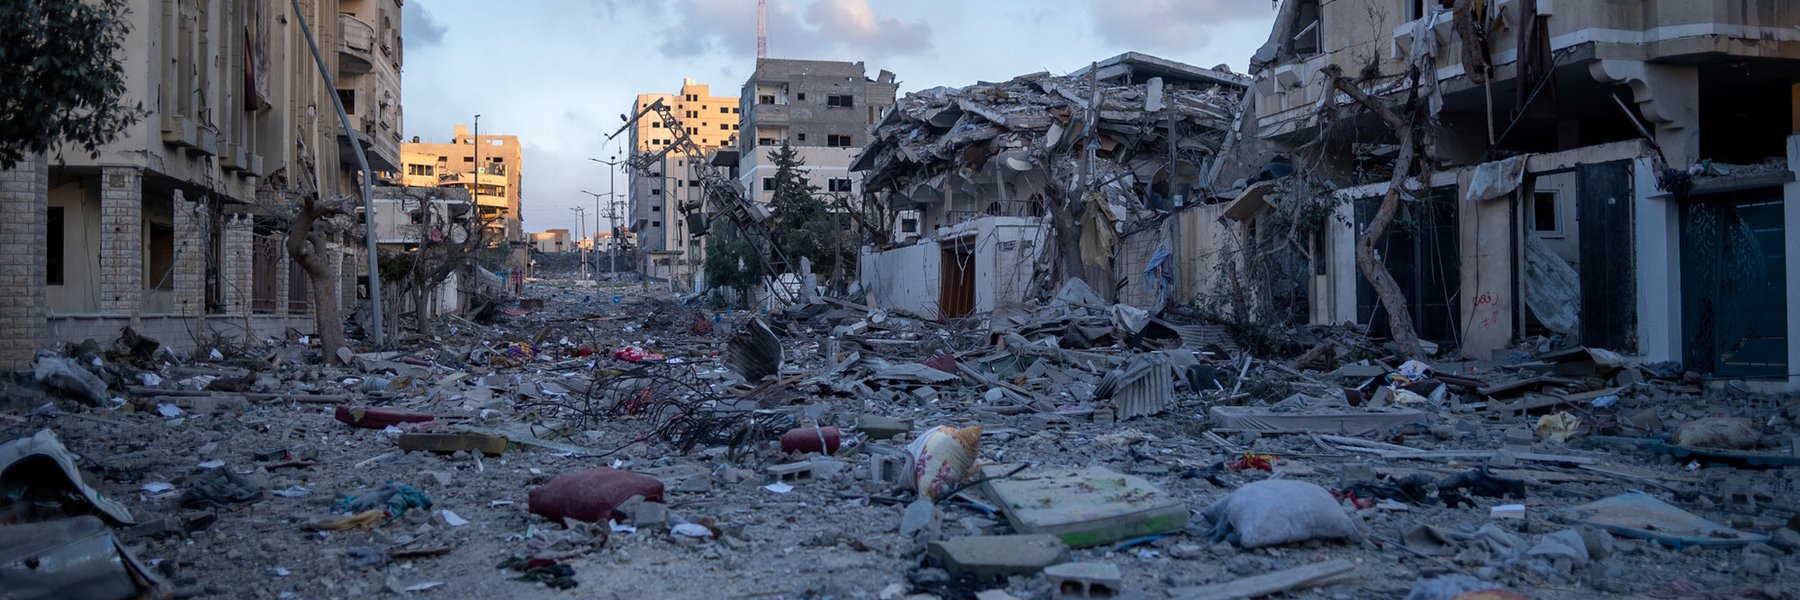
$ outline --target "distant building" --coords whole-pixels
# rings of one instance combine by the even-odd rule
[[[534,251],[546,253],[561,253],[579,248],[571,240],[570,230],[558,228],[530,234],[530,242]]]
[[[477,218],[490,223],[490,235],[496,243],[523,241],[522,224],[522,145],[516,135],[480,134],[478,140],[465,125],[456,125],[450,143],[419,142],[419,137],[401,147],[402,170],[399,174],[399,182],[408,186],[443,187],[458,187],[471,190],[477,206]]]
[[[825,193],[856,200],[861,194],[860,178],[852,177],[849,168],[855,157],[869,141],[869,131],[895,103],[897,86],[894,74],[882,70],[876,79],[867,78],[862,62],[773,59],[757,59],[756,71],[743,86],[741,99],[744,109],[737,167],[739,180],[757,202],[767,203],[771,199],[775,167],[767,155],[785,142],[790,143],[802,158],[811,183]]]
[[[688,161],[705,159],[671,151],[648,173],[630,172],[628,190],[630,228],[640,243],[638,270],[647,277],[655,279],[681,280],[680,287],[689,288],[688,282],[699,269],[701,246],[691,235],[679,203],[698,203],[702,196],[700,182]],[[687,130],[687,135],[705,151],[735,144],[739,131],[740,108],[738,98],[710,95],[710,86],[686,79],[679,94],[640,94],[631,110],[634,114],[661,100]],[[633,154],[658,153],[676,141],[655,113],[651,113],[638,120],[630,132],[630,147]]]

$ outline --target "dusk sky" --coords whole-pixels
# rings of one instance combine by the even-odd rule
[[[688,76],[710,86],[715,96],[736,96],[755,67],[756,0],[527,0],[503,3],[469,0],[407,0],[403,6],[405,136],[447,142],[455,124],[468,124],[480,113],[483,133],[519,135],[524,146],[523,212],[526,231],[576,227],[572,206],[593,207],[593,199],[578,190],[608,191],[607,167],[586,159],[622,154],[625,135],[606,143],[638,93],[675,93]],[[1130,50],[1205,67],[1225,64],[1242,74],[1251,55],[1267,38],[1275,3],[1262,0],[773,0],[769,1],[769,57],[865,62],[871,77],[883,68],[897,74],[901,94],[938,86],[961,86],[1039,71],[1066,73]]]

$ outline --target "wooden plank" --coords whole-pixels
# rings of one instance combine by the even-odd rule
[[[1175,589],[1170,592],[1173,597],[1194,600],[1231,600],[1252,598],[1344,580],[1355,568],[1355,563],[1342,559],[1331,560],[1244,578],[1224,583]]]

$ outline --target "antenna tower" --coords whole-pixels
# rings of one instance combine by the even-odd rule
[[[767,58],[767,0],[758,0],[757,52],[757,59]]]

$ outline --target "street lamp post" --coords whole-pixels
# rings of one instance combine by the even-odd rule
[[[609,260],[609,272],[612,277],[617,277],[616,262],[617,251],[621,248],[619,218],[617,210],[618,197],[616,191],[616,167],[624,162],[616,153],[611,160],[604,161],[597,158],[589,157],[590,161],[608,165],[609,191],[607,195],[609,199],[607,215],[611,226],[610,237],[614,249],[608,252]],[[596,219],[598,219],[599,196],[594,193],[596,202]]]
[[[600,198],[603,196],[610,196],[610,194],[604,194],[591,192],[584,190],[579,190],[580,192],[594,197],[596,209],[596,218],[594,230],[590,232],[594,239],[594,248],[597,253],[600,249],[598,236],[599,228],[599,214]],[[616,261],[613,257],[613,252],[609,249],[607,253],[609,258],[609,270],[616,270]],[[609,219],[617,217],[609,211],[608,215]],[[596,275],[595,280],[599,279],[596,267]]]
[[[569,209],[576,213],[578,218],[577,225],[577,229],[578,239],[583,236],[583,229],[585,226],[585,207],[572,207]],[[581,259],[580,274],[580,278],[584,280],[587,278],[586,272],[587,268],[586,253],[586,247],[582,246],[580,253]]]

